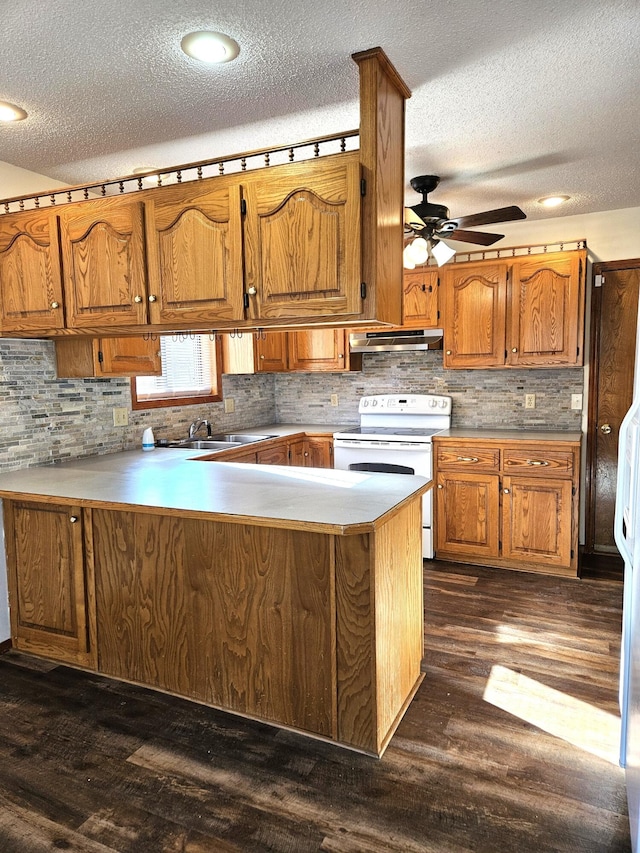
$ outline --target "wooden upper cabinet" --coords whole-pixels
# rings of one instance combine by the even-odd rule
[[[345,369],[349,360],[348,343],[348,334],[342,329],[319,329],[287,333],[288,341],[288,362],[289,370],[296,371],[341,371]]]
[[[438,293],[438,269],[425,267],[411,271],[405,271],[403,281],[402,322],[403,327],[420,329],[439,328]]]
[[[141,201],[129,198],[109,198],[66,205],[59,210],[61,247],[63,262],[64,285],[67,301],[67,323],[72,328],[112,327],[145,324],[147,320],[147,290],[146,286],[143,205]]]
[[[241,191],[237,178],[218,177],[154,190],[145,195],[145,217],[149,274],[149,315],[152,323],[165,323],[191,321],[197,324],[211,320],[243,320],[243,283]]]
[[[255,358],[256,372],[286,372],[288,368],[287,332],[269,332],[259,331],[255,337]]]
[[[482,262],[474,264],[454,265],[446,269],[444,277],[444,357],[443,362],[445,367],[486,367],[503,365],[505,360],[506,313],[507,299],[507,264],[502,262]]]
[[[571,252],[528,257],[514,262],[512,272],[511,323],[507,361],[511,365],[530,366],[555,364],[576,365],[583,363],[584,288],[583,281],[584,252]]]
[[[138,376],[161,375],[162,369],[159,340],[140,337],[106,338],[102,339],[93,337],[73,336],[56,340],[54,344],[56,356],[57,376],[61,378],[74,378],[120,376]]]
[[[360,169],[358,151],[268,169],[243,175],[247,206],[245,221],[245,288],[249,301],[248,316],[252,319],[357,314],[363,310],[360,289]]]
[[[22,330],[56,329],[64,327],[62,281],[60,273],[58,231],[55,211],[35,210],[21,213],[3,215],[0,219],[0,331],[18,332]]]

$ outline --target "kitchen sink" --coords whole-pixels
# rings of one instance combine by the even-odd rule
[[[258,434],[216,434],[211,437],[212,440],[236,444],[247,444],[276,437],[274,435]]]

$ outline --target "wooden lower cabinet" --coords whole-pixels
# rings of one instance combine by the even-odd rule
[[[434,444],[436,494],[436,557],[443,559],[572,576],[577,576],[578,528],[578,511],[579,441],[525,442],[498,440],[491,442],[435,437]]]
[[[331,436],[308,436],[292,440],[289,444],[289,464],[296,466],[322,468],[333,468],[333,440]]]
[[[423,633],[422,555],[420,534],[421,500],[419,495],[379,520],[371,530],[347,535],[328,529],[295,529],[265,525],[263,519],[241,523],[190,515],[59,505],[44,501],[4,500],[13,646],[18,649],[184,697],[381,756],[422,679]]]
[[[4,501],[4,518],[9,584],[12,642],[14,647],[22,651],[35,653],[54,660],[94,668],[96,662],[93,612],[93,575],[89,541],[85,542],[83,516],[79,507],[26,501]]]

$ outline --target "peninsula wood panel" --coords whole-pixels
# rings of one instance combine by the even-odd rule
[[[0,217],[0,330],[4,332],[10,331],[55,329],[64,327],[62,280],[60,269],[58,227],[55,212],[34,210]]]
[[[6,544],[9,572],[11,628],[14,647],[57,660],[88,666],[94,666],[93,650],[90,646],[90,597],[85,580],[85,569],[82,514],[79,507],[17,501],[4,501]]]
[[[331,614],[334,608],[332,536],[234,524],[94,510],[97,613],[100,670],[114,676],[157,687],[231,710],[334,738],[337,730],[334,694],[335,674],[335,636]]]

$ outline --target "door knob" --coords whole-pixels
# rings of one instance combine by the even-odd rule
[[[612,430],[610,424],[606,423],[600,427],[601,432],[605,434],[610,434]]]

